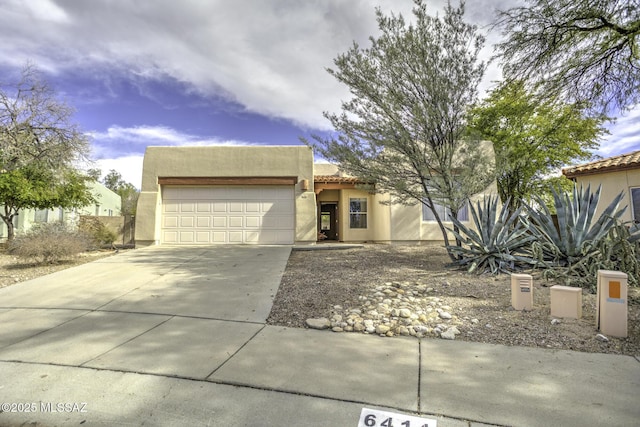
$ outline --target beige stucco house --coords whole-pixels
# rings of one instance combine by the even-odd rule
[[[136,215],[136,245],[173,244],[314,244],[320,239],[347,242],[420,242],[442,241],[441,233],[430,212],[425,212],[421,204],[410,206],[388,203],[390,195],[369,192],[358,179],[341,174],[335,165],[315,164],[312,149],[305,146],[218,146],[214,147],[148,147],[144,156],[142,184]],[[468,219],[468,210],[461,214]]]
[[[616,156],[580,165],[565,168],[561,171],[566,177],[573,180],[578,186],[582,185],[585,189],[590,184],[592,191],[602,186],[600,202],[596,213],[603,210],[620,192],[624,192],[624,198],[621,204],[629,206],[621,220],[626,222],[633,220],[640,224],[640,150],[630,153]]]
[[[96,200],[95,204],[89,205],[82,208],[68,210],[60,208],[36,210],[37,209],[29,209],[21,211],[14,219],[14,225],[16,233],[21,233],[30,229],[34,224],[61,221],[70,224],[76,223],[81,215],[102,216],[116,216],[120,215],[121,203],[121,197],[100,183],[96,182],[92,182],[87,185]],[[0,241],[6,240],[7,236],[7,228],[4,222],[0,219]]]

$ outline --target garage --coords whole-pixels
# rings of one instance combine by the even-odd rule
[[[197,244],[292,244],[294,240],[295,221],[294,216],[294,185],[282,186],[277,185],[229,186],[173,186],[163,185],[162,194],[161,243],[182,245]]]

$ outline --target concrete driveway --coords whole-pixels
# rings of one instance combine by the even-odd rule
[[[356,426],[363,407],[421,416],[438,422],[438,427],[460,427],[496,425],[637,425],[640,413],[636,398],[640,383],[640,362],[633,357],[486,345],[477,343],[399,338],[383,339],[371,336],[265,326],[291,247],[220,246],[216,247],[155,247],[131,251],[0,290],[0,426],[26,425],[43,426],[69,425],[168,426],[180,425],[251,426]]]
[[[127,370],[203,379],[216,369],[261,329],[268,315],[290,252],[290,247],[225,246],[221,247],[155,247],[127,252],[0,290],[0,359],[5,360]]]

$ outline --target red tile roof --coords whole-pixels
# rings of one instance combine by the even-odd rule
[[[630,153],[616,156],[588,163],[580,165],[563,168],[562,173],[568,178],[585,175],[603,173],[616,171],[640,168],[640,150]]]

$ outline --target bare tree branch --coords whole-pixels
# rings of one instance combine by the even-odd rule
[[[586,103],[596,111],[603,114],[631,108],[640,101],[640,56],[639,52],[640,20],[640,0],[528,0],[528,6],[501,11],[495,25],[501,28],[506,40],[497,46],[506,78],[511,81],[527,80],[539,95],[563,98],[568,101]]]

